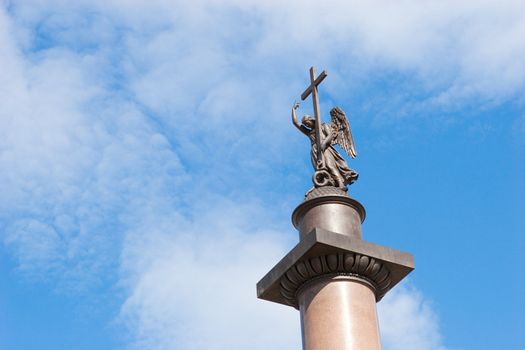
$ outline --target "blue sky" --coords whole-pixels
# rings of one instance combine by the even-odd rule
[[[348,113],[359,155],[351,164],[361,175],[349,192],[367,208],[364,239],[415,254],[416,271],[377,305],[385,350],[521,349],[525,347],[525,285],[523,281],[525,189],[525,20],[521,1],[484,1],[320,2],[194,1],[3,1],[0,7],[0,269],[0,349],[301,349],[298,312],[255,299],[255,283],[299,240],[289,216],[310,186],[311,169],[308,142],[291,124],[290,109],[308,83],[308,67],[329,70],[321,89],[321,110],[326,121],[328,109],[337,104]],[[311,103],[303,103],[300,112],[311,114]]]

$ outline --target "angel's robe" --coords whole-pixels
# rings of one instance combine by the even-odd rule
[[[329,144],[323,152],[323,158],[324,168],[328,171],[337,187],[344,187],[351,184],[356,181],[358,177],[358,173],[350,168],[346,162],[333,146]],[[317,167],[317,151],[316,134],[314,128],[307,134],[311,142],[311,160],[315,170]],[[321,128],[324,139],[329,136],[332,131],[331,124],[324,123]]]

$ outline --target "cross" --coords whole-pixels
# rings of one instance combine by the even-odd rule
[[[321,168],[323,161],[321,146],[321,139],[322,135],[321,128],[321,118],[319,104],[318,91],[317,87],[324,79],[327,75],[326,69],[315,79],[315,71],[313,65],[310,69],[310,79],[311,83],[306,90],[302,94],[300,99],[304,101],[311,93],[313,102],[314,114],[316,121],[315,126],[317,146],[317,169]]]

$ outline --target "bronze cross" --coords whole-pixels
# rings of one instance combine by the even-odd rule
[[[327,75],[326,69],[315,79],[315,71],[313,65],[310,69],[310,78],[311,84],[302,94],[300,99],[304,101],[311,93],[313,102],[314,114],[316,121],[315,125],[317,146],[317,169],[321,168],[323,161],[321,146],[321,140],[322,136],[321,127],[321,118],[319,104],[318,92],[317,87],[324,79]]]

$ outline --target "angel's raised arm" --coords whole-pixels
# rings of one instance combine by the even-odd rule
[[[308,135],[309,131],[305,126],[300,124],[298,121],[296,113],[297,108],[298,110],[299,104],[298,102],[294,102],[291,115],[292,115],[292,121],[295,127],[304,134],[307,135]]]

